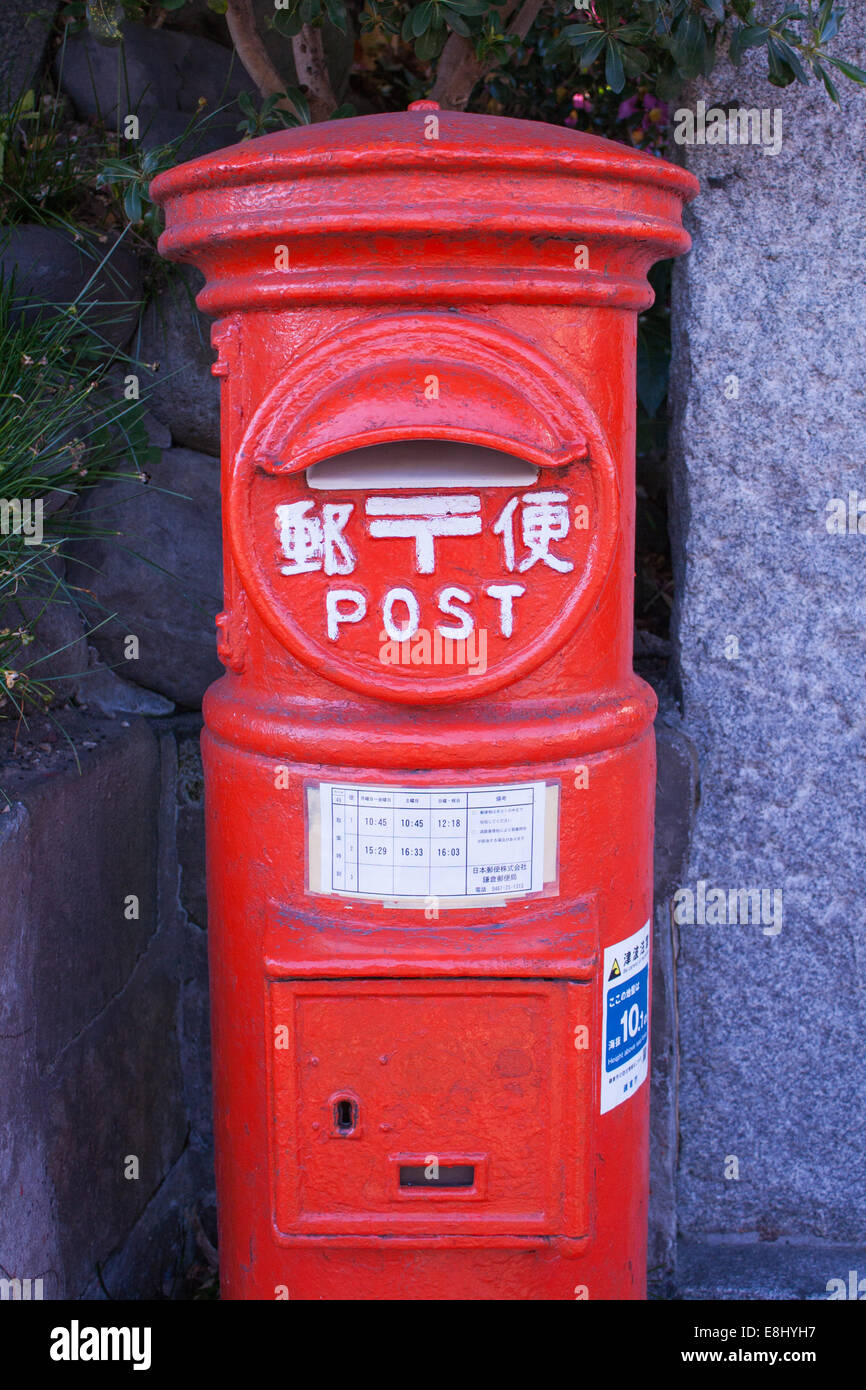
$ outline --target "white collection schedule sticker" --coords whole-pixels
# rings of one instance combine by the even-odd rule
[[[603,1037],[601,1083],[601,1114],[610,1111],[632,1096],[646,1079],[648,1070],[650,925],[649,921],[637,933],[605,950],[603,969]]]
[[[413,898],[470,898],[528,894],[543,890],[546,784],[541,781],[491,786],[423,788],[320,783],[321,889],[325,892],[390,899]]]

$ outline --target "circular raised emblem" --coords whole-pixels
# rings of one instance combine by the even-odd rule
[[[228,530],[241,579],[259,616],[278,640],[320,675],[366,695],[416,704],[472,698],[506,685],[533,669],[555,652],[596,603],[610,567],[618,534],[618,491],[615,468],[600,429],[585,403],[570,400],[512,356],[512,372],[504,374],[502,347],[489,333],[462,336],[449,353],[431,354],[429,336],[423,353],[404,338],[404,342],[359,370],[356,356],[341,364],[329,358],[331,379],[317,392],[299,391],[293,407],[290,384],[271,393],[252,422],[234,464],[228,499]],[[424,410],[425,381],[436,408]],[[492,354],[500,369],[497,377],[483,358]],[[401,406],[414,381],[418,399]]]

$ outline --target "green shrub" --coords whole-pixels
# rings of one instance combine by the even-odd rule
[[[51,705],[53,680],[41,672],[52,653],[30,658],[35,621],[48,604],[76,602],[63,577],[62,559],[71,540],[97,529],[92,517],[84,521],[76,514],[75,501],[106,477],[142,478],[155,453],[147,442],[140,400],[126,398],[136,392],[134,363],[107,343],[89,323],[100,306],[86,299],[86,293],[70,306],[44,306],[42,313],[16,299],[13,282],[0,279],[0,715],[21,715],[29,705]],[[22,621],[20,604],[27,600],[27,621]]]

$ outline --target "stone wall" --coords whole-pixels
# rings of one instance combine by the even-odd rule
[[[22,659],[53,685],[59,707],[50,717],[0,723],[0,863],[0,1193],[0,1278],[41,1280],[45,1298],[178,1298],[208,1283],[216,1231],[212,1165],[202,787],[198,741],[202,692],[219,674],[213,623],[221,592],[217,385],[210,373],[209,323],[198,314],[186,278],[161,272],[142,313],[141,299],[155,266],[125,242],[38,224],[4,228],[0,254],[6,278],[13,273],[25,318],[47,302],[99,301],[89,317],[132,362],[117,361],[116,391],[134,366],[149,397],[147,432],[157,453],[146,485],[106,481],[79,499],[76,519],[90,520],[101,534],[82,539],[56,559],[57,601],[19,594],[20,617],[34,626],[35,640]],[[250,85],[227,47],[206,39],[130,25],[127,33],[124,89],[118,92],[118,53],[83,33],[70,39],[53,62],[54,77],[73,114],[83,120],[133,110],[141,119],[144,144],[181,133],[202,96],[225,108],[195,148],[211,148],[236,139],[237,91]],[[16,2],[0,21],[15,59],[5,77],[7,95],[37,78],[56,5],[46,4],[30,22]]]
[[[0,821],[4,890],[0,903],[0,1214],[0,1276],[41,1281],[45,1298],[159,1298],[183,1296],[198,1250],[200,1228],[215,1237],[210,1114],[205,932],[195,915],[201,906],[200,785],[189,750],[198,730],[182,720],[160,727],[142,719],[112,720],[67,710],[62,721],[76,751],[47,719],[34,719],[16,743],[14,764],[5,745],[1,776],[6,799]]]
[[[841,110],[814,84],[778,92],[751,60],[738,71],[726,65],[684,97],[681,106],[779,108],[784,138],[776,155],[753,145],[684,146],[685,163],[701,179],[702,193],[687,215],[694,249],[675,269],[673,398],[675,407],[671,503],[677,588],[674,633],[684,730],[698,748],[701,802],[682,888],[726,891],[723,920],[677,926],[679,1030],[679,1129],[678,1220],[682,1239],[681,1289],[696,1296],[729,1296],[739,1288],[770,1296],[825,1297],[826,1280],[847,1274],[850,1247],[866,1242],[866,1194],[863,1137],[866,1108],[862,984],[866,959],[862,881],[866,514],[857,533],[831,534],[832,499],[866,498],[866,285],[863,273],[866,98],[840,77]],[[758,925],[728,912],[727,890],[758,888],[781,894]],[[864,65],[866,3],[850,5],[838,54]],[[783,1245],[801,1247],[786,1265]]]

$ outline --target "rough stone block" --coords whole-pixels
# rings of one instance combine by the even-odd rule
[[[159,1218],[166,1175],[182,1171],[190,1203],[212,1187],[207,1136],[200,1133],[206,1093],[207,1041],[195,1051],[191,1034],[199,1028],[203,985],[202,932],[182,924],[177,904],[176,785],[167,797],[160,744],[145,722],[105,721],[67,711],[63,724],[72,741],[44,742],[46,720],[36,721],[17,735],[9,723],[1,729],[0,774],[8,808],[0,816],[4,890],[0,898],[0,1188],[0,1268],[6,1278],[42,1279],[46,1298],[75,1298],[100,1285],[101,1270],[148,1214],[154,1241],[169,1241],[169,1227]],[[148,1295],[149,1264],[134,1295]],[[139,918],[127,916],[130,895],[138,897]],[[157,891],[174,870],[174,892]],[[170,1246],[158,1254],[169,1265],[177,1252]],[[177,1162],[186,1150],[192,1157],[180,1170]],[[194,1097],[196,1127],[188,1115]]]
[[[207,908],[204,815],[204,790],[200,743],[200,731],[190,736],[180,735],[178,739],[178,792],[177,841],[180,870],[180,902],[192,921],[203,929],[207,927]]]
[[[77,241],[64,231],[39,224],[20,224],[5,228],[0,260],[4,280],[14,276],[15,297],[27,303],[16,307],[14,314],[27,321],[52,312],[55,307],[76,303],[84,324],[96,330],[116,347],[121,348],[128,344],[139,318],[142,288],[137,256],[124,244],[102,244],[93,236],[80,236]]]
[[[159,791],[157,746],[152,734],[142,720],[127,728],[101,720],[79,729],[78,765],[61,747],[59,755],[70,760],[62,770],[53,770],[50,760],[43,770],[4,776],[3,785],[12,799],[23,796],[29,845],[29,875],[25,886],[28,928],[32,938],[32,992],[38,1003],[37,1058],[40,1069],[54,1066],[59,1055],[124,986],[156,929],[156,817]]]
[[[680,1131],[679,1222],[683,1235],[846,1242],[861,1238],[866,1217],[861,1138],[866,1120],[866,1074],[860,1018],[866,951],[862,886],[865,582],[866,535],[828,533],[828,503],[854,490],[866,499],[866,454],[862,370],[866,347],[866,294],[861,266],[866,223],[862,167],[866,114],[862,93],[841,78],[842,110],[831,105],[818,85],[770,88],[759,63],[749,60],[737,71],[725,66],[680,101],[781,111],[783,142],[776,155],[755,144],[684,146],[685,160],[703,187],[687,217],[695,247],[675,268],[671,519],[678,596],[673,621],[686,732],[696,745],[701,767],[701,801],[683,884],[697,896],[698,881],[727,895],[720,921],[679,925]],[[729,916],[728,889],[781,892],[781,930],[748,920],[737,899]],[[850,7],[835,53],[864,65],[866,7],[862,0]]]
[[[653,968],[652,991],[652,1048],[650,1135],[650,1191],[648,1269],[650,1295],[665,1296],[673,1285],[676,1238],[677,1088],[677,1046],[676,969],[669,895],[679,877],[688,852],[689,837],[697,798],[697,765],[693,746],[680,730],[656,721],[657,777],[656,781]]]
[[[145,363],[159,366],[155,373],[146,377],[149,404],[158,417],[170,431],[174,444],[215,456],[220,454],[220,388],[211,371],[215,355],[210,344],[210,321],[196,309],[194,298],[204,281],[197,270],[173,270],[164,288],[150,300],[142,317],[138,354]]]
[[[772,1243],[756,1242],[743,1245],[681,1242],[678,1248],[677,1297],[688,1300],[784,1300],[827,1301],[832,1293],[839,1301],[850,1300],[861,1279],[866,1280],[866,1246],[802,1246],[780,1242]],[[866,1292],[866,1281],[863,1292],[856,1295],[858,1302]]]
[[[68,1047],[45,1076],[46,1157],[55,1200],[62,1260],[70,1292],[82,1290],[110,1253],[121,1244],[180,1155],[187,1132],[176,1029],[177,992],[176,965],[155,942],[116,998]]]
[[[4,100],[14,100],[34,83],[42,65],[55,14],[59,6],[56,0],[5,0],[0,9],[0,92]]]
[[[112,536],[87,538],[75,546],[67,568],[70,578],[93,596],[85,616],[94,624],[113,614],[90,637],[105,664],[117,668],[124,677],[183,706],[197,708],[208,685],[223,673],[216,655],[215,615],[221,606],[221,548],[219,468],[217,460],[184,449],[164,450],[147,486],[112,482],[98,485],[89,496],[87,507]],[[138,638],[138,658],[126,660],[126,637]]]
[[[131,23],[123,23],[123,63],[118,62],[118,48],[100,44],[92,34],[83,32],[70,38],[55,64],[55,74],[62,90],[71,98],[80,117],[87,119],[100,118],[110,129],[120,126],[127,115],[139,116],[141,144],[146,149],[180,138],[203,98],[205,113],[213,116],[179,147],[179,161],[235,143],[239,137],[236,127],[242,115],[236,101],[239,91],[254,91],[254,85],[230,47],[202,37]]]

